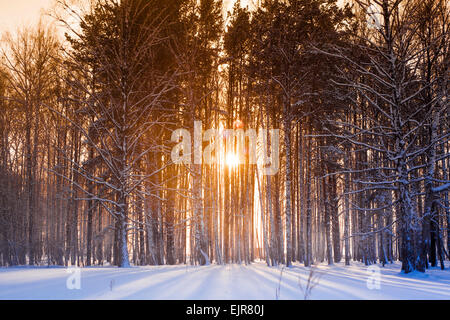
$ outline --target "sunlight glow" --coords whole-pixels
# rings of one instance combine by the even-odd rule
[[[226,165],[230,167],[236,167],[239,163],[239,158],[236,154],[232,153],[227,153],[226,158]]]

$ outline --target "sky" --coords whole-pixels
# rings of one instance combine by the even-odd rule
[[[55,1],[56,0],[0,0],[0,34],[6,31],[14,32],[19,27],[25,25],[32,25],[38,21],[40,13],[51,8]],[[235,0],[224,0],[224,5],[226,10],[231,10],[233,4]],[[247,4],[252,2],[252,0],[241,0],[241,6],[246,6]]]
[[[19,26],[28,25],[32,25],[37,22],[40,16],[40,13],[52,7],[56,0],[0,0],[0,34],[6,31],[15,32]],[[231,10],[234,0],[224,0],[224,5],[226,10]],[[252,0],[241,0],[241,5],[243,6]]]
[[[19,27],[23,25],[30,25],[37,22],[39,18],[41,10],[50,8],[54,1],[55,0],[0,0],[0,33],[3,33],[5,31],[9,31],[13,32]]]

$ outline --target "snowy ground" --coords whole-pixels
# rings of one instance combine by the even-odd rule
[[[305,285],[310,270],[300,265],[296,265],[288,269],[284,268],[280,282],[281,267],[267,267],[262,261],[248,266],[242,265],[176,266],[136,267],[121,269],[110,267],[92,267],[80,269],[80,289],[68,290],[67,279],[71,276],[65,268],[28,267],[0,268],[0,300],[11,299],[177,299],[276,299],[278,290],[280,299],[303,299],[304,295],[298,283]],[[349,268],[340,263],[333,266],[320,265],[317,269],[321,275],[319,284],[312,290],[310,299],[450,299],[450,270],[431,269],[424,274],[416,272],[406,275],[399,272],[400,267],[399,263],[380,268],[379,289],[376,288],[377,273],[369,273],[366,266],[354,262]],[[77,285],[75,281],[70,283]]]

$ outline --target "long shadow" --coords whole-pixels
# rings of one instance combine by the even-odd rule
[[[172,272],[168,271],[162,272],[155,272],[149,275],[145,275],[145,277],[136,279],[130,282],[128,278],[126,283],[121,285],[117,284],[114,286],[113,290],[109,292],[107,291],[100,293],[95,296],[86,297],[89,299],[135,299],[139,300],[146,299],[161,299],[158,296],[154,297],[148,296],[140,297],[145,291],[154,296],[156,292],[162,291],[162,292],[173,284],[178,283],[187,275],[183,268],[178,268],[175,270],[170,270],[174,272],[179,272],[179,274],[167,279],[167,275]],[[129,287],[132,289],[134,286],[146,280],[151,282],[151,284],[142,286],[137,290],[126,293],[122,291]],[[189,275],[195,274],[203,270],[202,267],[196,267],[195,269],[188,272]],[[159,277],[164,274],[164,278]]]
[[[359,288],[345,283],[344,284],[326,278],[330,275],[324,269],[318,269],[317,272],[321,274],[318,284],[312,292],[312,297],[315,299],[347,299],[352,298],[360,299],[364,297],[362,290],[354,291]],[[287,286],[295,293],[295,296],[299,296],[300,300],[304,298],[304,293],[298,284],[299,278],[305,284],[309,276],[309,269],[304,267],[292,266],[292,267],[284,269],[283,273],[284,283],[282,279],[282,285]],[[274,275],[266,269],[259,269],[261,272],[269,274],[273,277]],[[360,283],[360,279],[349,278],[352,282]],[[281,298],[283,298],[283,286],[281,289]]]
[[[131,276],[131,278],[154,275],[161,275],[179,271],[184,268],[178,266],[173,268],[161,267],[163,268],[154,267],[150,267],[143,269],[139,267],[125,268],[109,267],[81,268],[81,290],[69,290],[66,286],[66,281],[70,274],[65,272],[65,268],[54,268],[60,272],[53,274],[45,273],[44,278],[39,280],[39,275],[34,275],[27,279],[27,273],[32,272],[48,270],[43,268],[15,268],[7,272],[0,273],[0,277],[11,277],[11,272],[17,273],[18,270],[20,274],[14,274],[18,279],[23,278],[17,282],[0,285],[0,299],[8,299],[15,298],[28,300],[29,299],[81,299],[86,295],[86,291],[90,292],[92,287],[97,290],[103,283],[105,289],[109,287],[111,280],[119,278],[123,276],[127,277]]]

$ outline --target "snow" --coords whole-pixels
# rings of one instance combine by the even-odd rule
[[[432,191],[437,193],[438,192],[442,192],[448,189],[450,189],[450,182],[448,183],[447,183],[438,187],[432,188]]]
[[[304,295],[299,285],[299,278],[304,288],[309,274],[309,269],[295,263],[291,268],[275,267],[268,267],[262,262],[257,262],[250,265],[224,265],[190,266],[182,265],[121,268],[111,267],[88,267],[80,269],[80,290],[67,288],[68,277],[74,276],[62,267],[22,267],[0,268],[0,300],[9,299],[41,299],[45,300],[62,299],[167,299],[172,300],[189,299],[222,299],[227,300],[256,299],[260,300],[275,299],[279,290],[279,299],[304,299]],[[450,299],[450,270],[430,269],[425,273],[413,272],[409,274],[400,273],[400,263],[389,264],[384,267],[379,266],[369,268],[360,263],[353,262],[347,268],[342,262],[331,266],[323,264],[318,266],[316,270],[321,275],[318,285],[313,289],[310,299]],[[379,288],[367,279],[379,271]]]

